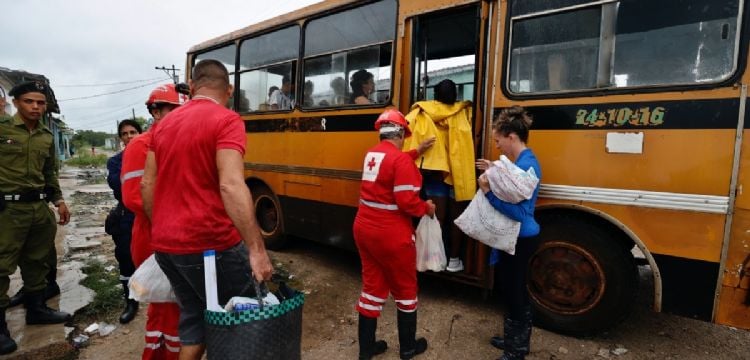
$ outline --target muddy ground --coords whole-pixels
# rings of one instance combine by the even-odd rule
[[[609,332],[590,339],[577,339],[535,328],[532,337],[532,352],[527,359],[750,359],[750,332],[671,315],[653,313],[646,298],[650,295],[648,290],[642,292],[633,315],[623,324]],[[355,254],[312,243],[301,241],[284,252],[272,252],[276,266],[285,268],[298,280],[302,290],[310,292],[304,306],[303,359],[355,359],[358,351],[356,340],[357,326],[354,305],[359,293],[359,264]],[[430,346],[423,359],[495,359],[500,353],[488,344],[488,338],[500,332],[501,309],[494,297],[483,301],[480,291],[463,285],[447,284],[442,280],[432,277],[421,277],[421,283],[418,334],[427,338]],[[82,351],[80,359],[121,359],[137,357],[143,343],[142,336],[143,316],[141,312],[137,321],[124,327],[123,331],[107,338],[96,339],[92,345]],[[389,302],[378,324],[378,333],[391,347],[381,359],[398,359],[394,305]]]
[[[667,314],[658,314],[651,311],[652,286],[649,281],[650,273],[647,267],[643,267],[641,289],[634,312],[626,322],[606,333],[587,339],[572,338],[537,328],[533,329],[531,359],[750,359],[750,332]],[[303,339],[302,343],[303,359],[353,359],[357,357],[357,316],[354,307],[360,291],[359,264],[356,254],[309,242],[298,240],[283,252],[271,252],[276,267],[291,275],[296,286],[308,293],[304,307]],[[488,339],[501,331],[502,308],[495,296],[485,300],[478,289],[423,275],[420,280],[418,335],[428,338],[429,348],[423,359],[495,359],[501,353],[489,345]],[[113,333],[105,337],[93,335],[86,345],[74,356],[80,359],[138,359],[144,344],[143,331],[145,320],[145,305],[131,324],[118,326]],[[378,359],[398,359],[398,343],[393,302],[389,301],[378,324],[378,335],[388,342],[389,350]],[[96,253],[105,255],[108,262],[115,265],[111,242],[103,241],[102,246]],[[91,207],[94,211],[80,211],[79,215],[100,221],[103,207]],[[82,185],[80,181],[76,188],[101,191],[89,185]],[[78,324],[79,329],[88,324]]]

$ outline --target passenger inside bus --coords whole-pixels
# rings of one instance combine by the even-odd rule
[[[268,96],[266,100],[266,101],[260,104],[258,110],[261,111],[265,111],[270,110],[270,105],[269,105],[271,97],[275,91],[279,89],[279,87],[277,86],[271,86],[268,91]]]
[[[312,94],[314,90],[314,85],[312,81],[308,80],[304,82],[303,93],[303,106],[308,107],[316,106],[315,105],[312,96]]]
[[[346,92],[345,85],[345,81],[343,77],[337,77],[330,81],[330,86],[334,93],[332,101],[332,105],[343,105],[346,103],[346,99],[345,92]]]
[[[416,148],[420,141],[433,136],[437,139],[433,148],[426,152],[422,158],[416,160],[416,164],[424,174],[423,187],[425,195],[436,204],[436,214],[442,226],[444,239],[448,248],[449,260],[446,270],[450,272],[459,272],[464,270],[463,262],[460,256],[462,241],[465,237],[462,232],[453,222],[463,211],[467,204],[466,201],[472,199],[476,191],[474,163],[474,147],[470,122],[472,107],[471,101],[457,101],[457,92],[456,85],[451,79],[444,79],[434,87],[435,100],[420,101],[414,104],[406,117],[413,135],[407,139],[404,150]]]
[[[567,78],[567,73],[565,64],[563,56],[561,53],[552,53],[547,57],[548,80],[549,90],[554,91],[564,90],[567,89],[565,82]]]
[[[294,87],[289,76],[285,75],[282,79],[282,84],[281,88],[276,90],[272,92],[270,96],[269,103],[271,110],[289,110],[293,108],[293,103],[291,97],[291,93]]]
[[[352,90],[349,103],[354,104],[363,105],[372,103],[369,97],[375,88],[374,78],[373,74],[363,69],[361,69],[353,74],[350,83]]]

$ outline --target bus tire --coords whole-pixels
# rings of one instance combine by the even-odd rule
[[[281,206],[279,200],[271,190],[264,186],[254,186],[251,190],[255,208],[256,220],[263,236],[265,247],[271,250],[278,250],[283,248],[287,242],[287,238],[284,232],[283,215]]]
[[[528,286],[534,313],[535,325],[557,332],[574,336],[586,336],[595,334],[617,325],[627,317],[632,309],[638,289],[639,274],[634,257],[614,231],[586,218],[564,213],[556,213],[540,216],[540,246],[530,260]]]

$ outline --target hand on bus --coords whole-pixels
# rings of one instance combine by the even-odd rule
[[[492,167],[492,163],[490,160],[482,159],[477,159],[475,163],[475,164],[478,169],[483,171],[488,169],[491,165]]]
[[[480,175],[477,181],[480,188],[483,192],[483,193],[487,193],[490,189],[489,181],[486,175],[482,174],[483,175]]]
[[[427,150],[433,146],[436,140],[436,137],[432,136],[434,137],[432,137],[421,142],[418,146],[417,150],[420,155],[427,151]]]
[[[426,215],[430,216],[430,218],[434,218],[436,207],[432,200],[427,200],[426,202],[428,206],[427,210]]]
[[[257,281],[266,281],[270,280],[273,273],[273,268],[269,257],[266,251],[251,251],[249,254],[250,260],[250,264],[252,271],[253,275]]]

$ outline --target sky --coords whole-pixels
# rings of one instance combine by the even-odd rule
[[[157,86],[172,81],[165,72],[154,67],[171,66],[184,70],[187,50],[196,44],[317,2],[319,0],[217,0],[213,1],[187,0],[22,0],[0,0],[0,67],[46,75],[58,100],[65,123],[74,130],[91,130],[115,133],[117,121],[135,116],[150,117],[144,104],[151,90]],[[178,71],[180,80],[185,81],[184,71]]]

